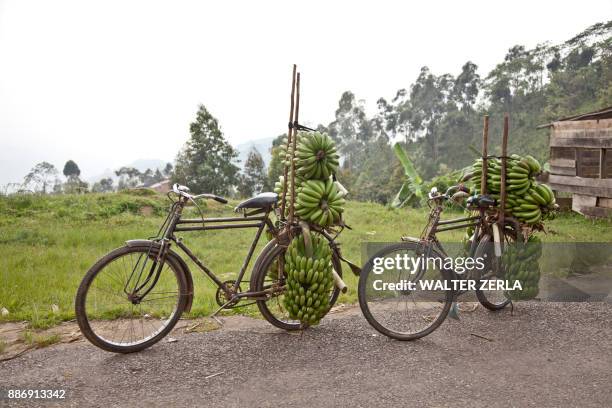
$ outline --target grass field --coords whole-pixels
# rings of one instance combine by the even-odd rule
[[[169,205],[165,196],[142,194],[89,194],[39,197],[35,196],[0,197],[0,308],[6,308],[10,314],[0,317],[4,321],[28,320],[33,327],[43,327],[74,318],[73,306],[76,289],[84,274],[95,261],[110,250],[120,246],[128,239],[145,238],[155,235]],[[361,265],[361,247],[364,242],[396,242],[403,235],[419,236],[427,216],[426,209],[410,209],[392,210],[377,204],[349,202],[346,208],[346,221],[354,230],[344,230],[340,240],[345,257]],[[242,263],[255,230],[229,230],[189,233],[183,234],[186,244],[214,271],[224,279],[234,278]],[[612,223],[608,221],[591,221],[575,214],[568,213],[547,224],[549,233],[542,236],[545,242],[612,242]],[[215,288],[196,266],[188,262],[194,276],[195,294],[192,316],[209,315],[216,305],[214,298]],[[350,290],[339,302],[355,303],[357,279],[345,267],[344,274]],[[232,214],[233,202],[225,206],[209,204],[205,209],[207,215]],[[458,242],[463,234],[460,230],[441,235],[444,241]],[[250,314],[255,311],[252,307],[242,311]],[[260,241],[259,250],[265,244]]]

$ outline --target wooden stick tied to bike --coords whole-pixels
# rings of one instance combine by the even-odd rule
[[[290,147],[292,140],[293,121],[294,107],[294,103],[296,80],[296,64],[293,65],[292,84],[291,91],[290,112],[288,126],[286,155],[289,154]],[[288,166],[286,162],[287,157],[285,157],[283,161],[285,163],[284,168],[284,174],[282,190],[281,205],[281,220],[285,221],[286,197],[288,182]]]
[[[296,87],[295,110],[293,128],[292,149],[290,165],[291,167],[291,201],[289,211],[289,215],[288,220],[290,225],[292,224],[294,219],[295,195],[295,160],[296,148],[297,130],[297,126],[299,122],[299,114],[300,92],[300,74],[298,71],[296,81]]]
[[[507,112],[504,116],[504,122],[502,138],[502,156],[501,161],[502,165],[501,170],[501,180],[500,203],[500,210],[499,223],[501,228],[503,228],[505,216],[506,192],[506,184],[507,162],[507,146],[508,142],[509,120]]]
[[[487,193],[487,184],[488,162],[488,142],[489,120],[489,115],[484,115],[483,133],[482,156],[481,186],[480,190],[483,195]]]

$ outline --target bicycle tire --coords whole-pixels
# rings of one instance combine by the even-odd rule
[[[402,242],[389,245],[379,251],[367,261],[362,270],[359,279],[358,291],[359,305],[364,316],[370,325],[379,332],[390,338],[402,341],[410,341],[418,339],[428,335],[438,328],[444,321],[448,314],[455,296],[455,292],[451,290],[445,291],[444,305],[441,311],[435,320],[427,328],[416,333],[409,334],[392,330],[386,327],[375,318],[371,311],[366,298],[366,294],[368,275],[372,272],[373,260],[377,257],[381,257],[386,254],[400,250],[416,250],[420,244],[413,242]],[[442,278],[447,281],[452,279],[452,273],[445,269],[441,269]],[[432,247],[433,256],[444,258],[436,249]]]
[[[265,280],[269,266],[279,256],[284,256],[285,248],[279,245],[270,248],[264,253],[260,255],[261,262],[256,262],[257,268],[252,274],[250,283],[252,291],[259,291],[264,290]],[[283,330],[292,331],[301,329],[302,327],[299,321],[284,321],[276,317],[274,313],[269,309],[268,303],[273,299],[277,299],[280,297],[275,297],[264,300],[257,300],[256,302],[259,310],[262,315],[270,324]],[[335,252],[332,257],[332,264],[339,276],[342,276],[341,261]],[[330,299],[330,308],[335,304],[340,292],[338,288],[334,286]]]
[[[92,283],[98,274],[103,271],[105,267],[123,256],[130,254],[138,253],[147,255],[152,258],[156,256],[157,252],[151,250],[150,246],[125,246],[116,249],[105,255],[92,266],[85,275],[78,288],[75,300],[75,310],[77,322],[84,336],[94,345],[106,351],[118,353],[131,353],[143,350],[158,342],[172,330],[180,318],[186,306],[188,299],[188,285],[182,268],[177,261],[168,256],[165,261],[169,266],[177,279],[179,292],[178,301],[174,311],[164,327],[156,334],[148,340],[136,344],[128,345],[120,345],[109,341],[99,335],[92,329],[88,315],[86,305],[88,292]]]
[[[497,302],[491,300],[481,288],[479,284],[475,291],[476,297],[481,305],[490,311],[495,312],[502,310],[512,302],[510,298],[507,294],[504,294],[504,300]],[[508,241],[516,242],[519,237],[520,231],[516,231],[516,226],[511,222],[505,223],[504,234],[503,232],[504,239],[503,246],[508,245]],[[479,253],[484,252],[486,246],[490,246],[494,239],[489,235],[483,236],[474,253],[474,258],[478,257]],[[509,227],[511,231],[507,231]]]

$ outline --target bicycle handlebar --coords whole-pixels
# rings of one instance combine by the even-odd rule
[[[211,199],[223,204],[227,204],[228,202],[228,200],[222,197],[211,194],[204,193],[202,194],[191,197],[194,199],[204,198],[207,199]]]
[[[205,193],[197,195],[192,195],[188,193],[190,191],[188,187],[174,183],[172,189],[172,191],[178,195],[190,199],[194,200],[202,198],[207,199],[211,199],[223,204],[227,204],[228,200],[222,197],[212,194]]]
[[[448,188],[445,193],[441,194],[434,195],[437,191],[434,186],[429,194],[429,200],[442,199],[449,199],[454,198],[456,194],[462,193],[460,196],[469,195],[470,190],[462,184],[458,184]]]

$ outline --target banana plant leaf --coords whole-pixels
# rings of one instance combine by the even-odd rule
[[[416,196],[411,190],[410,184],[408,182],[404,182],[402,186],[392,201],[390,205],[394,208],[400,208],[411,202],[416,200]]]
[[[404,169],[405,174],[408,178],[413,184],[419,185],[423,183],[422,179],[417,172],[412,162],[408,157],[406,153],[399,143],[394,144],[394,152],[396,156],[402,165]]]
[[[469,145],[468,148],[474,153],[476,157],[482,157],[482,153],[477,150],[473,145]]]
[[[408,157],[406,153],[399,143],[396,143],[393,148],[396,156],[402,165],[407,179],[402,186],[392,201],[391,206],[395,208],[399,208],[409,204],[418,204],[425,195],[423,180],[417,172],[412,162]]]

